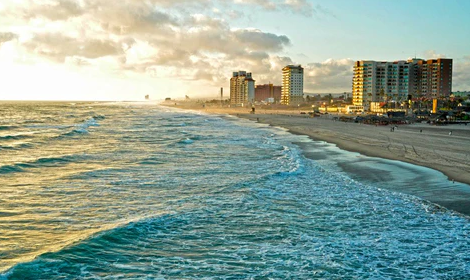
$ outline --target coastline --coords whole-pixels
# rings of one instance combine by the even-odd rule
[[[294,134],[304,135],[314,140],[336,145],[339,149],[349,152],[355,152],[367,157],[372,157],[369,167],[365,167],[359,163],[360,159],[353,163],[339,164],[346,173],[345,167],[362,178],[376,178],[390,190],[414,195],[465,215],[470,216],[470,152],[468,148],[470,144],[470,126],[460,125],[434,126],[427,124],[411,124],[399,125],[391,132],[391,125],[379,126],[349,122],[335,121],[330,114],[312,118],[297,111],[280,111],[276,110],[259,112],[250,115],[248,108],[228,108],[193,106],[169,106],[212,114],[231,115],[257,122],[283,128]],[[401,184],[396,179],[410,172],[414,172],[422,178],[420,184],[414,184],[412,180],[405,184]],[[387,169],[374,168],[374,164],[380,164],[384,159],[412,164],[414,166],[396,167],[400,165],[389,161]],[[321,151],[321,147],[315,152],[307,152],[302,148],[306,157],[317,160],[325,156],[328,152]],[[437,179],[422,167],[429,168],[442,173]],[[392,174],[389,178],[380,173]],[[436,184],[433,180],[441,182]],[[417,166],[422,168],[413,168]]]
[[[390,125],[382,126],[336,121],[329,115],[311,118],[296,111],[278,111],[250,114],[248,108],[218,108],[214,107],[204,108],[187,108],[175,106],[179,108],[190,109],[215,114],[227,114],[257,122],[282,127],[295,134],[305,135],[314,140],[335,144],[341,149],[352,152],[357,152],[363,155],[401,161],[430,168],[444,173],[449,179],[470,185],[470,143],[470,126],[460,125],[434,126],[427,124],[411,124],[399,125],[392,133]]]
[[[322,117],[314,118],[309,118],[293,115],[289,117],[277,115],[260,115],[238,114],[239,117],[288,129],[291,133],[309,136],[311,139],[334,144],[341,149],[352,152],[357,152],[363,155],[401,161],[430,168],[444,173],[449,179],[470,185],[470,154],[466,149],[470,144],[470,127],[461,126],[451,127],[439,127],[421,124],[411,125],[402,125],[395,128],[393,132],[389,129],[393,126],[376,126],[357,123],[346,123]],[[448,134],[452,130],[452,135]]]

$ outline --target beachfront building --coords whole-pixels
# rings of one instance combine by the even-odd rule
[[[421,60],[417,61],[417,69],[416,69],[418,77],[417,93],[417,97],[423,97],[428,99],[441,98],[445,98],[449,97],[452,93],[452,59],[438,58],[440,59]]]
[[[401,104],[409,99],[424,97],[432,98],[447,97],[451,94],[452,82],[452,59],[434,59],[425,61],[421,59],[412,59],[405,61],[401,61],[387,62],[366,60],[356,61],[353,70],[354,71],[352,83],[353,99],[353,104],[357,106],[364,106],[366,111],[370,111],[372,102],[380,102],[384,103],[391,102],[395,104]]]
[[[294,105],[299,104],[303,102],[303,79],[304,69],[299,65],[288,65],[282,69],[282,76],[281,99],[281,104],[288,105]]]
[[[248,73],[245,71],[240,71],[236,72],[233,72],[232,78],[230,80],[230,104],[235,105],[241,106],[245,106],[249,103],[253,103],[255,96],[255,81],[252,77],[252,73]]]
[[[372,102],[389,102],[400,103],[406,100],[413,90],[414,86],[413,80],[415,79],[413,68],[413,63],[406,61],[383,62],[375,61],[357,61],[354,66],[353,85],[352,84],[353,96],[353,104],[356,106],[364,106],[366,111],[370,110]]]
[[[278,103],[280,102],[281,98],[281,86],[276,86],[270,83],[268,84],[260,85],[256,85],[255,88],[255,101],[259,102]]]

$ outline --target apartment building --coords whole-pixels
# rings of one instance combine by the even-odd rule
[[[353,71],[354,71],[352,82],[353,105],[362,106],[368,111],[371,102],[385,102],[392,101],[400,103],[410,98],[426,97],[431,98],[447,97],[451,94],[452,86],[452,59],[432,59],[427,61],[420,59],[412,59],[405,61],[384,62],[368,60],[356,61]]]
[[[417,88],[417,92],[418,96],[429,98],[442,98],[449,97],[452,92],[452,59],[438,58],[440,59],[431,59],[426,61],[422,60],[417,61],[417,74],[419,78]]]
[[[413,71],[413,63],[406,61],[385,62],[371,61],[357,61],[354,66],[353,85],[353,104],[357,106],[364,106],[367,110],[371,102],[384,102],[391,101],[402,102],[407,99],[409,94],[413,93],[415,75]]]
[[[252,77],[252,73],[248,73],[245,71],[240,71],[236,72],[233,72],[232,78],[230,80],[230,104],[236,105],[243,106],[247,105],[249,103],[253,103],[255,95],[255,81]]]
[[[281,98],[281,86],[276,86],[270,83],[271,84],[257,85],[255,87],[255,101],[262,102],[262,101],[266,101],[271,98],[273,102],[276,103],[280,102]]]
[[[288,65],[282,69],[282,76],[281,99],[281,104],[288,105],[294,105],[299,104],[303,102],[303,79],[304,69],[299,65]]]

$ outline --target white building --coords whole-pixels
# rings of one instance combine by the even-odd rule
[[[282,69],[282,73],[283,79],[282,77],[281,100],[281,104],[290,105],[294,105],[299,104],[303,102],[303,77],[304,69],[299,65],[288,65]]]
[[[244,106],[250,103],[254,103],[255,91],[255,81],[252,77],[252,74],[245,71],[239,71],[237,72],[233,72],[232,78],[230,80],[230,103],[234,105],[239,105]]]

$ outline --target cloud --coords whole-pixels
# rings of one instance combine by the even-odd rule
[[[455,91],[469,91],[470,89],[470,55],[469,55],[459,59],[454,59],[453,68],[453,86],[452,90]]]
[[[18,37],[17,34],[9,32],[0,32],[0,45],[5,42],[6,42],[16,39]]]
[[[285,0],[284,5],[286,7],[292,11],[296,13],[304,15],[309,17],[312,16],[315,11],[311,3],[310,3],[306,0]]]
[[[312,92],[323,92],[327,91],[332,92],[342,92],[351,90],[351,81],[354,61],[350,59],[341,59],[339,60],[330,59],[319,63],[311,63],[305,66],[304,73],[304,85],[305,91]]]
[[[54,1],[43,1],[45,2],[37,1],[29,1],[28,6],[22,9],[23,16],[27,19],[36,18],[41,16],[47,18],[51,20],[64,20],[73,17],[79,16],[84,13],[84,11],[78,2],[74,0],[58,0]]]
[[[293,13],[311,17],[312,15],[320,12],[330,14],[330,13],[320,6],[318,5],[314,8],[312,4],[307,0],[233,0],[233,4],[244,5],[248,5],[258,7],[266,11],[288,11]]]
[[[262,7],[263,9],[273,11],[277,9],[277,5],[276,2],[267,0],[234,0],[232,1],[236,4],[239,4],[254,5]]]
[[[232,71],[245,70],[253,72],[258,82],[275,82],[280,83],[282,67],[293,62],[289,57],[278,55],[291,45],[291,40],[286,35],[276,34],[253,28],[234,28],[227,22],[226,15],[208,7],[213,7],[213,0],[125,0],[119,1],[97,0],[25,0],[21,1],[5,0],[4,10],[0,10],[0,17],[4,16],[3,21],[8,17],[10,24],[1,28],[0,44],[17,38],[14,49],[8,50],[18,58],[27,57],[29,63],[47,60],[53,63],[84,69],[107,71],[112,75],[146,75],[157,78],[175,78],[188,81],[200,81],[211,86],[226,85]],[[291,9],[297,9],[302,3],[271,1],[237,1],[238,4],[255,5],[267,10],[280,9],[286,5]],[[233,0],[226,0],[227,5],[233,5]]]
[[[244,42],[246,43],[246,46],[252,50],[257,50],[278,51],[282,50],[284,47],[290,44],[290,41],[288,37],[283,35],[277,35],[270,33],[265,33],[259,30],[252,30],[247,29],[243,30],[237,30],[233,32],[237,41],[241,44]]]
[[[66,57],[75,56],[93,59],[110,55],[115,55],[123,52],[121,46],[110,40],[86,39],[78,39],[66,36],[59,33],[45,33],[43,34],[37,34],[29,41],[25,45],[27,49],[36,54],[48,57],[59,62],[64,62]]]
[[[428,60],[427,59],[446,58],[446,55],[444,54],[439,54],[434,50],[427,50],[423,52],[424,58],[424,59]]]
[[[314,10],[315,14],[320,15],[320,14],[322,15],[329,16],[334,18],[338,18],[335,14],[326,8],[318,4],[317,3]]]

